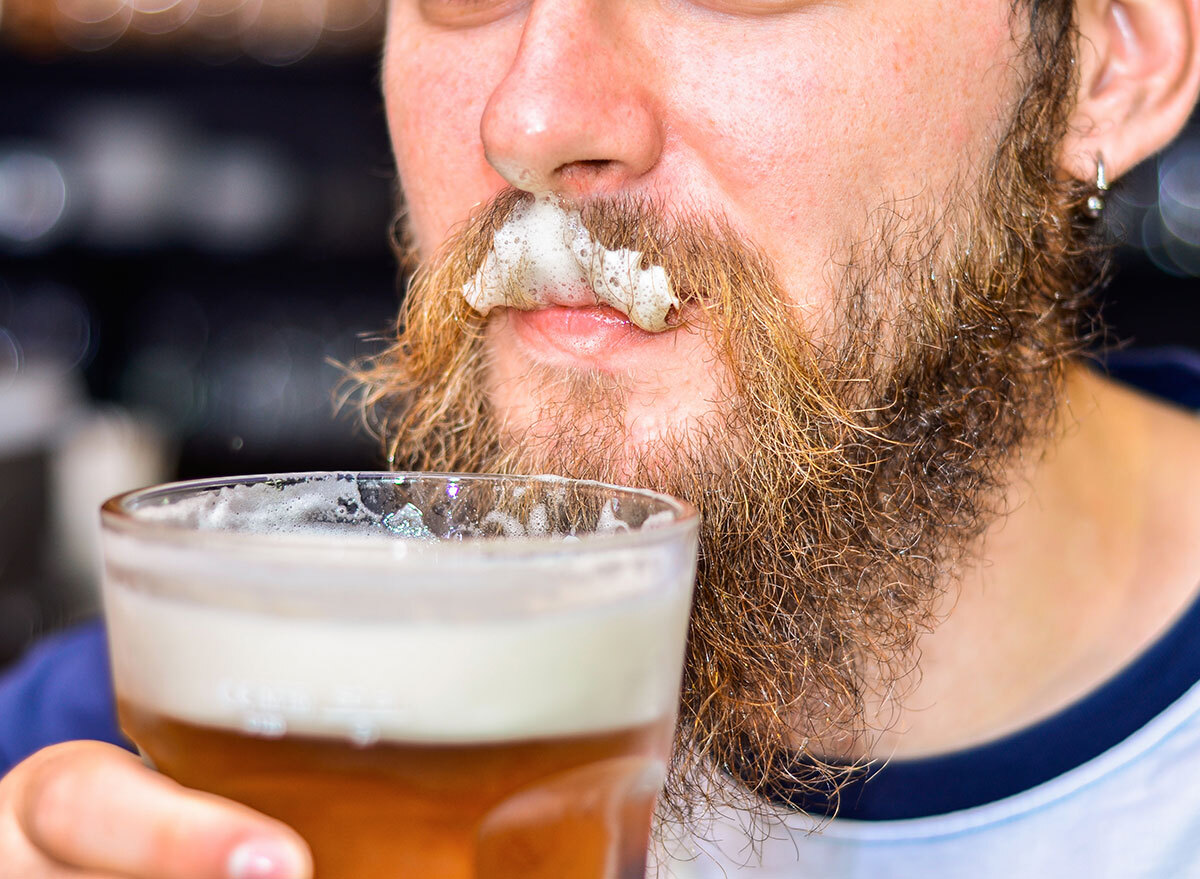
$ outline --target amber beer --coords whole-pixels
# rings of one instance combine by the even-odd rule
[[[528,482],[547,496],[540,508],[521,490],[516,503],[499,478],[413,476],[402,497],[384,505],[401,518],[370,510],[382,475],[277,477],[268,492],[261,480],[180,484],[116,499],[105,507],[105,603],[121,726],[154,767],[184,784],[242,802],[296,827],[313,849],[317,879],[643,879],[652,811],[669,754],[695,555],[695,515],[685,505],[646,493],[582,484],[616,502],[555,511],[565,501],[554,480]],[[434,479],[463,499],[461,510],[421,516]],[[476,523],[502,524],[500,540]],[[452,480],[467,480],[472,491],[454,491]],[[339,513],[313,516],[324,505]]]
[[[173,720],[124,703],[120,715],[124,730],[147,751],[157,768],[182,783],[243,802],[296,828],[315,850],[319,877],[430,877],[434,879],[560,879],[564,877],[641,879],[645,876],[646,836],[661,779],[661,763],[670,729],[666,721],[626,730],[541,740],[448,745],[381,742],[364,748],[336,740],[300,736],[269,740]]]

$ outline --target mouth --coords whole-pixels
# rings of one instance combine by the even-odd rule
[[[574,306],[557,305],[531,310],[506,309],[507,318],[516,333],[525,344],[547,354],[568,358],[572,362],[602,367],[620,359],[630,349],[652,343],[664,336],[673,336],[674,332],[651,333],[635,325],[628,316],[615,308],[605,305],[586,304]]]
[[[545,347],[576,360],[595,360],[617,352],[621,348],[654,339],[657,334],[641,329],[625,315],[610,305],[553,305],[527,312],[509,309],[511,325],[525,341],[537,347]]]

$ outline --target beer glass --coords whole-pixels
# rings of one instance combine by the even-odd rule
[[[675,715],[696,556],[697,514],[689,504],[650,492],[559,478],[395,473],[309,473],[184,482],[122,494],[103,505],[104,601],[121,726],[153,766],[182,784],[237,800],[294,826],[313,847],[317,879],[643,879],[653,805],[664,778]]]

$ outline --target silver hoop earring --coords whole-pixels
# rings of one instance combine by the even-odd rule
[[[1096,193],[1088,197],[1085,209],[1088,216],[1093,219],[1100,219],[1105,207],[1105,193],[1109,191],[1109,186],[1103,156],[1098,152],[1096,158],[1097,169],[1096,174]]]

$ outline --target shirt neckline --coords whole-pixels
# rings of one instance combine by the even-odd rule
[[[778,804],[811,815],[870,822],[913,820],[975,808],[1020,794],[1070,772],[1124,742],[1179,700],[1200,680],[1200,600],[1198,596],[1160,637],[1119,672],[1080,699],[1047,718],[992,742],[943,755],[890,762],[869,768],[842,786],[835,797],[833,790],[779,790]],[[1110,375],[1160,397],[1193,408],[1200,406],[1200,358],[1188,350],[1114,352],[1104,359],[1103,367]]]
[[[1084,697],[1050,717],[1007,736],[979,746],[932,757],[894,761],[872,767],[843,786],[837,798],[829,791],[781,791],[780,804],[809,814],[861,821],[894,821],[916,819],[974,808],[1016,795],[1050,781],[1098,757],[1139,731],[1181,698],[1200,680],[1200,599],[1195,599],[1167,631],[1119,673]]]

